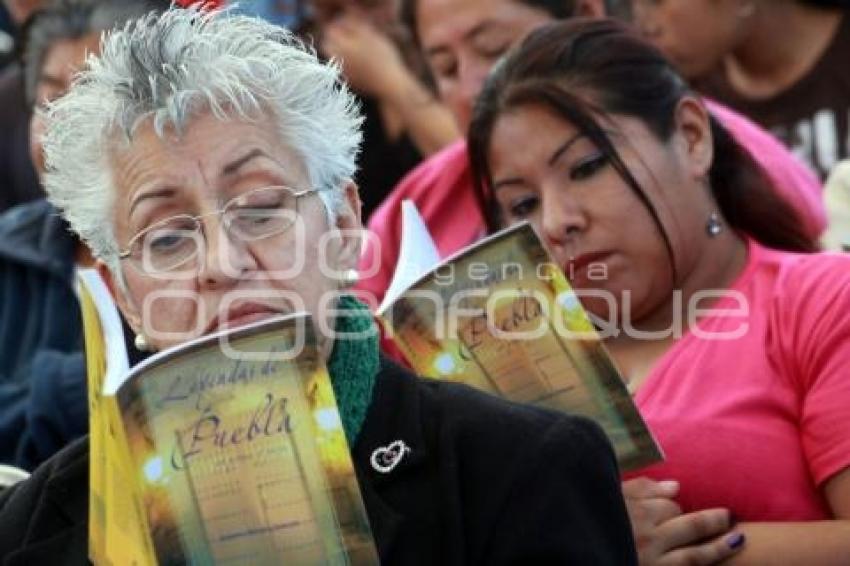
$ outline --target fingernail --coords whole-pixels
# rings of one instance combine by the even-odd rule
[[[726,539],[727,546],[731,549],[737,549],[743,546],[746,540],[745,534],[741,533],[735,533]]]
[[[677,491],[679,488],[679,482],[675,480],[664,480],[659,482],[659,486],[666,491]]]

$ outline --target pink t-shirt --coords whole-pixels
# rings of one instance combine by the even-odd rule
[[[361,279],[357,288],[373,306],[379,303],[391,280],[398,258],[401,228],[401,202],[408,198],[415,202],[443,257],[450,255],[480,238],[485,232],[483,218],[474,194],[465,143],[460,141],[427,159],[404,178],[372,216],[368,226],[374,237],[366,244],[361,262]],[[816,239],[827,225],[819,180],[813,173],[768,133],[745,118],[719,105],[707,102],[710,109],[743,147],[747,148],[768,174],[780,194],[799,212],[807,233]]]
[[[817,489],[832,476],[850,465],[850,256],[823,254],[803,255],[769,250],[751,241],[747,265],[730,290],[740,293],[738,298],[724,297],[712,309],[737,309],[742,298],[748,306],[748,316],[708,316],[699,323],[700,334],[692,332],[683,336],[656,364],[635,397],[638,407],[666,454],[666,461],[630,475],[680,481],[679,503],[686,512],[718,506],[730,508],[740,521],[804,521],[830,518],[829,508]],[[706,338],[741,329],[744,322],[747,330],[739,339],[713,340]]]

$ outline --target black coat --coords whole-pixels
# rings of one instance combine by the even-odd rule
[[[613,452],[599,428],[586,420],[513,404],[458,385],[420,379],[385,360],[376,382],[372,404],[352,454],[373,531],[383,564],[530,564],[627,565],[637,563],[631,532],[619,485],[619,478]],[[88,443],[85,439],[68,447],[40,468],[31,479],[0,495],[0,556],[3,564],[86,564],[88,493]],[[410,449],[391,472],[381,473],[370,464],[373,451],[401,439]]]

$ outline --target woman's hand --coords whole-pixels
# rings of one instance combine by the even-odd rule
[[[733,532],[730,512],[725,509],[710,509],[684,514],[673,498],[678,494],[679,484],[674,481],[657,482],[644,476],[622,482],[622,488],[630,519],[639,557],[639,563],[643,566],[709,565],[718,563],[734,555],[744,546],[743,534]]]
[[[405,85],[401,84],[413,78],[406,67],[400,51],[390,38],[372,25],[365,17],[354,11],[348,11],[326,25],[323,33],[322,50],[325,55],[339,59],[342,63],[343,71],[347,81],[357,92],[381,99],[390,98]]]
[[[417,77],[406,65],[401,50],[385,31],[377,29],[358,9],[350,8],[324,26],[321,49],[325,55],[340,59],[346,80],[358,94],[372,97],[380,103],[385,122],[388,137],[394,138],[396,129],[406,133],[423,156],[431,155],[460,138],[461,134],[451,113]],[[398,122],[398,129],[392,126],[393,121]]]

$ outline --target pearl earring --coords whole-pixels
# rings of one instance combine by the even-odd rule
[[[351,287],[357,284],[359,280],[359,274],[358,270],[354,269],[349,269],[342,273],[341,280],[342,284],[346,287]]]
[[[134,345],[137,350],[141,352],[146,352],[150,350],[150,346],[145,336],[141,333],[137,333],[134,340]]]

